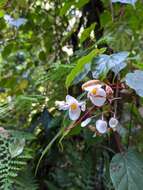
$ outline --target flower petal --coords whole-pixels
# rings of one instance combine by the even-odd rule
[[[107,122],[102,120],[97,120],[96,123],[96,129],[97,129],[99,133],[103,134],[107,132]]]
[[[93,85],[85,87],[84,90],[90,92],[94,89],[97,88],[101,88],[103,86],[99,84],[96,85]]]
[[[100,97],[97,97],[90,95],[90,99],[92,103],[96,106],[100,107],[103,106],[106,100],[106,98],[102,97],[104,98]]]
[[[98,80],[90,80],[88,81],[82,85],[82,88],[83,90],[90,91],[90,89],[92,90],[94,88],[98,86],[101,87],[102,85],[101,81]],[[92,87],[90,88],[90,87]],[[92,89],[91,88],[92,88]]]
[[[79,107],[75,110],[73,110],[69,109],[69,115],[70,119],[74,121],[78,119],[80,117],[80,113],[81,113],[80,107]]]
[[[86,109],[86,102],[84,100],[83,102],[79,102],[79,104],[78,105],[82,108],[80,109],[84,112]]]
[[[68,110],[69,109],[69,105],[64,101],[56,101],[55,104],[58,108],[60,110]]]
[[[116,118],[112,117],[113,118],[110,118],[109,122],[109,126],[112,128],[116,128],[118,124],[118,120]]]
[[[66,98],[66,102],[69,104],[71,104],[75,102],[76,103],[78,103],[78,101],[73,97],[69,95],[67,95]]]
[[[104,89],[100,88],[98,88],[96,96],[90,93],[91,94],[88,94],[89,97],[92,103],[97,106],[100,107],[105,103],[106,99],[106,93]]]
[[[85,127],[86,126],[91,122],[91,118],[88,118],[81,123],[81,127]]]

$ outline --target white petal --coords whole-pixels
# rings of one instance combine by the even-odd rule
[[[86,102],[79,102],[79,104],[78,105],[82,108],[80,109],[84,112],[86,109]]]
[[[102,85],[90,85],[92,86],[88,86],[84,88],[84,90],[90,92],[94,89],[97,88],[101,88]]]
[[[69,105],[64,101],[56,101],[55,104],[58,108],[60,110],[68,110],[69,109]]]
[[[100,88],[98,88],[96,96],[91,94],[91,93],[88,95],[90,99],[93,104],[99,107],[103,105],[105,103],[106,99],[106,93],[104,89]]]
[[[66,102],[69,104],[74,103],[78,103],[78,101],[73,97],[69,95],[67,95],[66,98]]]
[[[91,122],[91,118],[88,118],[81,123],[81,127],[85,127],[86,126]]]
[[[106,93],[104,89],[100,88],[98,88],[97,93],[98,96],[106,97]]]
[[[75,110],[73,110],[69,109],[69,115],[70,119],[74,121],[78,119],[80,117],[80,113],[81,113],[80,107],[79,107]]]
[[[82,88],[83,90],[90,91],[90,88],[92,90],[94,88],[98,87],[102,87],[103,83],[101,81],[97,80],[90,80],[86,82],[82,85]]]
[[[106,98],[97,97],[90,95],[90,99],[92,103],[96,106],[100,107],[103,106],[106,100]]]
[[[97,120],[96,123],[96,129],[97,129],[99,133],[103,134],[107,132],[107,122],[102,120]]]
[[[109,126],[112,128],[116,128],[118,124],[118,120],[116,118],[112,117],[113,118],[110,118],[109,122]]]

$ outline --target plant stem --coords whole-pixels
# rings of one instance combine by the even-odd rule
[[[114,132],[114,136],[119,153],[120,152],[122,152],[124,150],[122,145],[121,142],[120,137],[118,133],[119,132]],[[118,73],[117,77],[116,88],[115,96],[115,100],[118,96],[119,94],[119,81],[120,77]],[[118,103],[116,100],[114,103],[114,114],[116,118],[117,113]]]
[[[124,150],[124,149],[121,143],[120,137],[118,133],[119,132],[114,132],[114,136],[118,150],[119,152],[123,152]]]
[[[112,19],[113,22],[114,20],[114,14],[113,5],[111,0],[109,0],[110,2],[110,7]]]
[[[133,103],[131,104],[130,115],[130,121],[128,130],[128,134],[127,145],[127,149],[130,145],[130,140],[131,134],[132,122],[133,118],[132,115],[133,107]]]

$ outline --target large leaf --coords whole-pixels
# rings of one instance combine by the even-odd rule
[[[112,70],[115,74],[116,76],[126,65],[126,63],[125,62],[129,54],[128,52],[118,52],[120,53],[115,53],[111,55],[108,55],[104,54],[100,55],[94,60],[93,65],[93,69],[92,74],[94,78],[98,78],[100,75],[104,75],[105,74],[110,70]]]
[[[143,186],[143,159],[141,155],[134,150],[130,149],[129,150],[129,151],[125,153],[117,154],[114,156],[110,164],[110,173],[111,179],[115,188],[115,190],[141,190]]]
[[[77,84],[85,78],[88,74],[91,69],[91,64],[89,63],[90,64],[86,64],[83,69],[81,73],[76,77],[75,78],[73,82],[73,84]]]
[[[135,5],[135,4],[137,0],[112,0],[113,4],[114,3],[118,2],[128,4]]]
[[[139,96],[143,97],[143,71],[139,70],[135,70],[137,71],[134,71],[134,73],[128,73],[125,78],[126,83],[130,88],[134,89]]]
[[[67,77],[66,82],[66,87],[68,88],[71,84],[77,75],[81,73],[83,71],[85,64],[90,63],[91,63],[92,59],[96,56],[104,52],[105,50],[105,48],[101,48],[103,49],[95,49],[93,50],[88,54],[79,59],[76,66],[75,66]]]

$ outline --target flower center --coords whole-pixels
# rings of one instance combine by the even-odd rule
[[[93,89],[92,90],[92,94],[95,95],[97,94],[97,89],[95,88]]]
[[[78,106],[76,103],[72,103],[70,106],[71,110],[76,110]]]

